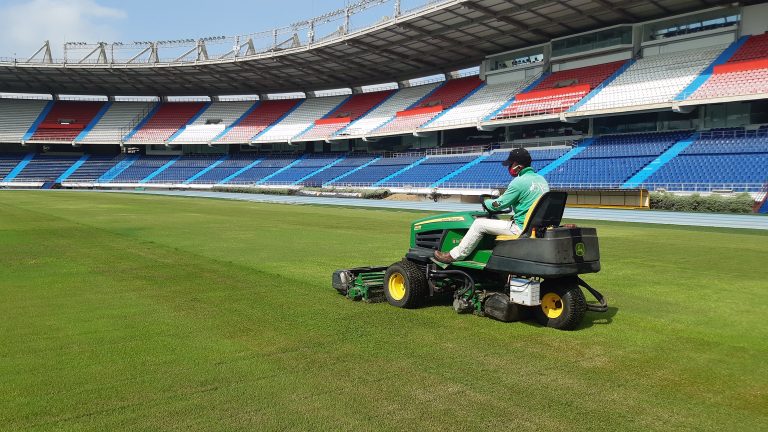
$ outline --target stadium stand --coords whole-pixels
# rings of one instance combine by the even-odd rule
[[[133,184],[243,184],[329,186],[440,187],[474,188],[505,187],[511,179],[500,163],[506,156],[507,149],[490,152],[449,155],[402,154],[389,157],[370,154],[323,153],[304,155],[260,155],[249,153],[227,155],[149,156],[133,157],[126,169],[118,170],[108,183]],[[768,126],[756,130],[718,129],[698,134],[686,131],[609,135],[587,140],[578,145],[582,151],[559,165],[552,165],[546,176],[554,188],[619,188],[650,163],[680,147],[682,152],[664,160],[659,169],[644,179],[643,184],[651,189],[684,190],[686,186],[702,184],[718,188],[758,192],[768,178]],[[70,170],[66,183],[93,183],[127,159],[126,155],[91,155],[85,161],[82,155],[19,154],[0,156],[0,179],[13,182],[51,182]],[[529,148],[534,160],[534,168],[540,170],[570,151],[570,146]]]
[[[83,132],[104,106],[104,102],[59,101],[56,101],[47,115],[34,131],[30,141],[62,141],[69,142],[73,141],[79,134]]]
[[[356,94],[351,97],[335,110],[331,113],[321,119],[316,120],[314,125],[309,130],[298,136],[293,140],[298,141],[306,141],[321,140],[329,138],[352,122],[363,116],[382,103],[395,92],[391,90],[384,91]]]
[[[589,100],[574,111],[584,111],[611,109],[642,105],[670,102],[692,82],[727,46],[720,45],[706,48],[658,55],[640,59],[635,62],[618,77],[603,88]]]
[[[183,143],[208,143],[224,132],[230,126],[243,116],[246,112],[254,106],[254,101],[238,101],[234,102],[213,102],[207,110],[191,124],[184,127],[183,131],[173,138],[172,142],[176,144]]]
[[[531,83],[532,79],[528,80],[497,84],[485,85],[473,94],[454,107],[446,111],[440,116],[424,126],[431,128],[442,128],[459,124],[464,125],[473,124],[500,108],[504,104],[510,100]]]
[[[298,105],[304,101],[303,99],[285,99],[283,100],[272,100],[260,101],[256,107],[238,122],[233,125],[230,129],[225,131],[223,135],[215,140],[218,143],[249,143],[255,137],[266,129],[271,125],[279,120]]]
[[[741,62],[761,59],[768,58],[768,33],[763,33],[763,34],[751,36],[739,50],[729,59],[728,63],[737,63]]]
[[[231,184],[258,184],[287,169],[298,160],[294,156],[267,156],[257,159],[259,163],[241,172],[236,176],[230,179],[225,179],[224,183]]]
[[[716,66],[710,79],[693,94],[689,99],[704,99],[764,94],[768,93],[768,34],[764,34],[750,37],[725,64]]]
[[[538,115],[557,114],[565,111],[582,99],[593,89],[598,86],[621,67],[626,61],[608,63],[566,70],[553,73],[545,78],[535,87],[530,91],[518,95],[513,103],[496,115],[493,119],[505,119],[517,117]]]
[[[368,155],[350,155],[343,159],[333,166],[329,167],[323,171],[317,172],[305,179],[303,183],[308,186],[315,187],[322,186],[339,177],[360,168],[376,159],[374,156]]]
[[[296,136],[302,133],[312,126],[317,119],[321,118],[332,111],[348,98],[345,96],[330,96],[328,97],[320,97],[307,99],[300,105],[281,120],[265,130],[264,132],[253,139],[253,142],[264,142],[289,141]]]
[[[123,154],[115,156],[113,155],[90,155],[87,161],[83,164],[68,177],[65,181],[72,183],[91,183],[95,182],[103,175],[117,164],[125,158]]]
[[[36,120],[49,102],[44,100],[38,100],[10,99],[0,98],[0,142],[21,142],[26,134],[32,127]]]
[[[194,155],[184,156],[175,161],[172,165],[147,181],[148,183],[163,184],[178,184],[182,183],[216,162],[220,158],[215,156]]]
[[[448,175],[458,170],[477,159],[480,155],[475,154],[473,155],[451,156],[439,156],[427,157],[424,161],[417,165],[390,178],[381,184],[381,186],[405,186],[412,185],[416,187],[428,187],[439,181]]]
[[[365,136],[385,123],[393,119],[397,112],[402,111],[416,103],[422,99],[439,85],[439,83],[432,83],[423,85],[405,88],[398,91],[395,94],[369,113],[338,132],[336,136]]]
[[[619,188],[632,176],[680,140],[691,135],[691,132],[663,132],[661,133],[652,133],[602,136],[597,139],[583,151],[550,173],[545,176],[553,186],[564,188]]]
[[[298,160],[285,169],[277,173],[264,182],[265,184],[282,185],[292,185],[302,180],[307,177],[311,176],[324,168],[329,167],[334,165],[344,158],[343,154],[330,154],[314,155]]]
[[[423,156],[399,156],[401,157],[382,158],[363,168],[353,172],[349,175],[329,183],[333,186],[366,186],[375,185],[382,180],[403,170],[423,159]]]
[[[80,159],[80,155],[74,156],[53,155],[41,154],[37,154],[20,172],[13,181],[20,182],[53,182],[60,176],[78,160]]]
[[[142,113],[146,114],[157,104],[153,102],[114,102],[98,122],[83,138],[78,140],[78,143],[85,144],[115,144],[120,143],[122,139],[135,125],[130,123],[138,118]]]
[[[155,111],[150,113],[148,117],[138,125],[134,131],[125,138],[126,142],[134,144],[139,143],[147,143],[162,144],[169,140],[169,138],[190,122],[207,104],[200,102],[185,103],[175,102],[161,103]]]
[[[259,161],[258,157],[249,155],[230,155],[219,163],[211,166],[209,170],[189,183],[199,185],[212,185],[220,183],[225,180]]]
[[[440,185],[444,187],[465,187],[469,185],[474,188],[503,187],[507,186],[511,180],[508,170],[500,164],[508,157],[508,150],[500,150],[492,153],[485,159],[445,182]],[[570,147],[556,147],[554,148],[546,148],[540,149],[534,148],[528,149],[533,159],[533,167],[538,171],[569,151]]]
[[[26,155],[21,153],[19,154],[0,154],[0,182],[5,181],[7,176],[15,169]]]
[[[476,76],[448,80],[431,93],[417,103],[412,105],[406,110],[397,112],[394,118],[374,131],[378,134],[387,134],[413,130],[431,120],[442,112],[452,107],[481,86],[483,82]]]
[[[741,129],[724,129],[701,134],[699,138],[679,155],[661,168],[646,181],[646,185],[661,185],[670,190],[677,188],[685,190],[685,184],[691,185],[695,184],[702,185],[711,184],[714,188],[733,189],[740,189],[739,185],[744,185],[743,190],[749,192],[758,192],[768,177],[768,130],[764,129],[748,131]]]
[[[112,183],[139,183],[162,167],[174,160],[177,157],[171,156],[142,156],[116,177],[109,182]]]

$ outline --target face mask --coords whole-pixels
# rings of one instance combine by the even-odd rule
[[[511,176],[516,177],[520,174],[519,173],[525,168],[523,166],[518,164],[519,165],[510,166],[509,168],[509,172]]]

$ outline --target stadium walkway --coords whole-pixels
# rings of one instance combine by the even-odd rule
[[[105,192],[176,196],[236,200],[254,202],[301,205],[329,205],[355,207],[446,212],[480,210],[478,205],[455,203],[416,202],[319,197],[287,196],[248,194],[196,191],[103,191]],[[690,226],[715,227],[768,230],[768,217],[756,215],[733,215],[652,211],[568,208],[564,216],[569,219],[611,221]]]

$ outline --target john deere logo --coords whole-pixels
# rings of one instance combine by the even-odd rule
[[[586,252],[586,247],[584,243],[578,243],[577,245],[576,243],[575,250],[576,256],[580,257],[584,257],[584,256]]]

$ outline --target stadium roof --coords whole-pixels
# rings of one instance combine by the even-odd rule
[[[177,96],[192,95],[261,94],[342,88],[398,81],[475,66],[489,55],[548,42],[552,39],[618,24],[640,22],[732,3],[713,0],[447,0],[348,34],[297,47],[226,59],[162,63],[81,64],[0,62],[0,92],[134,96],[143,95]]]

